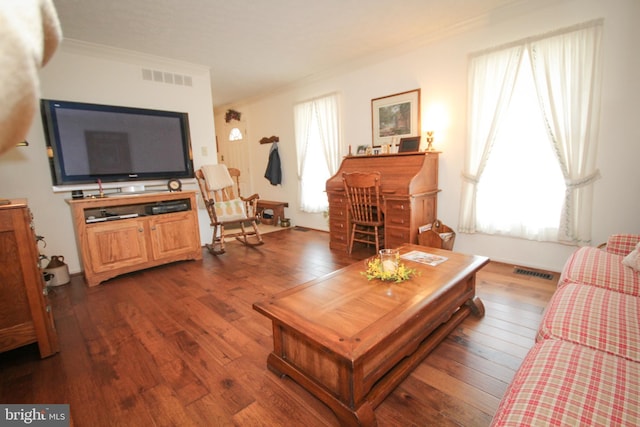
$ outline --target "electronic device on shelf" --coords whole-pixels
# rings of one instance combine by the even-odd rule
[[[190,210],[190,204],[186,201],[177,201],[173,202],[168,202],[145,206],[145,213],[152,215],[186,211]]]
[[[105,216],[98,217],[90,216],[85,220],[86,223],[90,223],[119,220],[130,218],[134,218],[140,215],[136,213],[131,213],[129,214],[109,214]]]

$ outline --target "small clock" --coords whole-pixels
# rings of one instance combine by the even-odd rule
[[[178,179],[170,179],[167,184],[167,186],[170,192],[174,192],[181,191],[182,189],[182,184],[180,180]]]

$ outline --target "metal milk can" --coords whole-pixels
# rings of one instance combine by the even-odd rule
[[[70,282],[68,267],[64,262],[64,256],[52,256],[50,261],[48,265],[43,269],[47,273],[53,274],[53,277],[50,282],[48,286],[57,286],[66,284]]]

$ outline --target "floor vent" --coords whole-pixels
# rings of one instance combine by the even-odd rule
[[[529,276],[536,277],[548,280],[552,280],[554,276],[550,273],[541,272],[527,269],[518,267],[514,267],[514,273],[516,274],[525,275]]]
[[[305,232],[309,231],[309,229],[304,227],[296,226],[295,225],[294,230],[299,231]]]

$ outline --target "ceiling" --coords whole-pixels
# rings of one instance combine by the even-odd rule
[[[210,67],[213,107],[234,103],[263,95],[365,61],[406,50],[415,45],[433,40],[457,27],[481,20],[519,4],[538,2],[537,0],[251,0],[54,0],[65,38],[104,45],[202,65]]]

